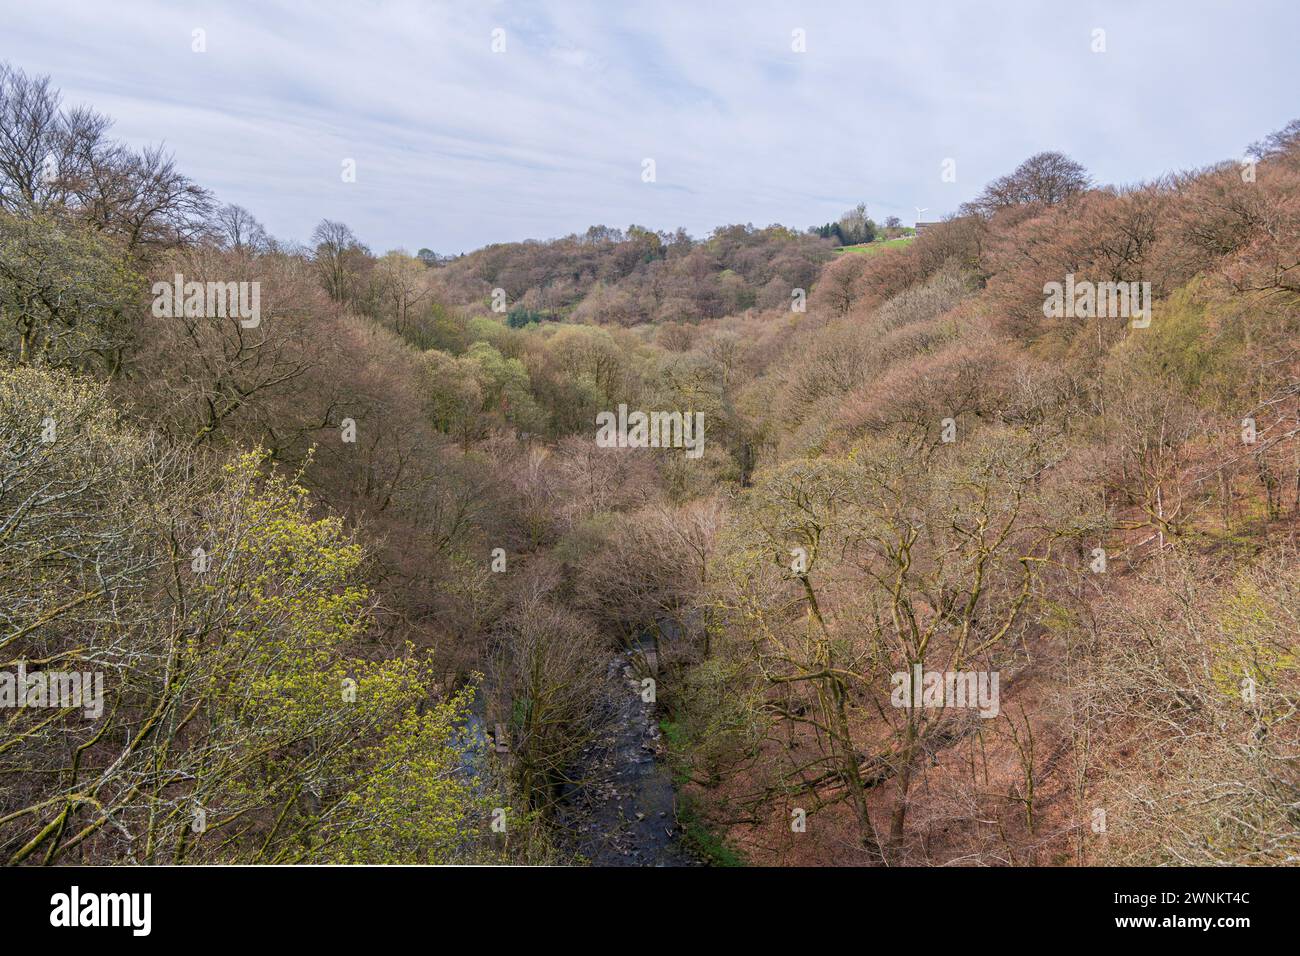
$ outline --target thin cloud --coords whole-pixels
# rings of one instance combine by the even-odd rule
[[[598,222],[704,232],[728,222],[812,224],[864,198],[877,218],[949,211],[1032,152],[1056,147],[1078,158],[1102,181],[1133,182],[1179,168],[1239,156],[1244,145],[1293,118],[1297,70],[1293,48],[1300,12],[1285,2],[1235,4],[1226,25],[1223,5],[1095,3],[1058,11],[1029,1],[1005,4],[995,13],[960,2],[916,4],[502,4],[451,6],[411,0],[330,6],[293,2],[221,6],[144,1],[122,6],[84,0],[41,4],[0,2],[6,24],[0,56],[30,71],[49,73],[71,101],[91,104],[117,119],[117,135],[136,143],[166,141],[190,176],[255,212],[277,236],[303,240],[322,216],[346,220],[372,247],[464,251],[490,242],[564,235]],[[1250,70],[1212,69],[1224,62],[1259,65],[1274,79],[1257,84]],[[1106,30],[1106,53],[1091,52],[1092,30]],[[641,182],[644,158],[656,161],[657,183]],[[940,180],[943,159],[956,159],[957,181]],[[344,159],[357,161],[357,183],[339,177]],[[194,29],[206,30],[207,53],[191,51]],[[505,53],[492,53],[492,30],[505,30]],[[805,30],[807,53],[791,50],[794,29]]]

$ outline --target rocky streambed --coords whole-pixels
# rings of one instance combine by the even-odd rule
[[[577,854],[595,866],[671,866],[698,865],[684,849],[676,816],[676,794],[671,775],[664,761],[665,746],[654,712],[654,704],[643,699],[642,679],[654,670],[652,645],[618,653],[609,661],[609,692],[606,699],[605,732],[585,750],[576,778],[581,781],[564,795],[559,820]]]

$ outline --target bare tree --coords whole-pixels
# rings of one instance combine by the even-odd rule
[[[314,229],[311,240],[314,251],[314,262],[323,285],[331,300],[338,304],[345,304],[352,300],[356,292],[356,282],[361,264],[370,254],[346,224],[325,219]]]
[[[971,211],[987,215],[1008,207],[1027,204],[1056,205],[1091,187],[1091,180],[1083,166],[1059,152],[1049,151],[1036,154],[1023,162],[1011,173],[994,180],[970,206]]]
[[[48,77],[34,77],[0,63],[0,208],[15,212],[49,212],[60,206],[123,242],[129,251],[189,242],[203,234],[212,196],[177,170],[173,157],[160,147],[148,147],[138,152],[104,138],[110,123],[106,118],[87,108],[61,109],[59,92],[50,86]]]
[[[226,204],[219,208],[214,217],[213,226],[218,236],[227,248],[239,254],[257,253],[265,250],[270,242],[263,225],[245,208],[236,204]]]
[[[46,211],[66,200],[71,188],[80,180],[86,157],[102,147],[102,137],[110,122],[106,118],[88,109],[61,110],[59,92],[51,87],[48,77],[29,76],[21,70],[0,62],[0,207],[11,212]]]

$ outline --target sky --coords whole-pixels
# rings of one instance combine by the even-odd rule
[[[1101,183],[1127,184],[1243,156],[1246,145],[1300,116],[1300,4],[1290,0],[1060,2],[928,0],[782,3],[759,0],[634,0],[440,3],[429,0],[230,0],[0,0],[0,61],[51,77],[69,105],[87,104],[115,119],[114,136],[137,146],[163,142],[187,174],[224,201],[246,206],[280,240],[305,241],[322,217],[344,221],[377,253],[397,248],[455,254],[494,242],[554,238],[600,224],[707,233],[722,224],[809,226],[832,220],[861,201],[874,219],[937,220],[1034,152],[1055,148],[1078,160]]]

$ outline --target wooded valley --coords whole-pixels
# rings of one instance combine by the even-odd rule
[[[1300,844],[1300,119],[1250,145],[1246,159],[1110,186],[1061,153],[1037,153],[920,233],[852,209],[834,225],[721,225],[705,237],[632,225],[452,254],[373,250],[345,223],[323,218],[306,245],[269,235],[256,216],[188,177],[163,146],[135,149],[114,138],[107,116],[65,103],[50,79],[5,65],[0,70],[0,853],[7,864],[372,863],[879,865],[1296,864]],[[602,414],[620,437],[598,442]]]

